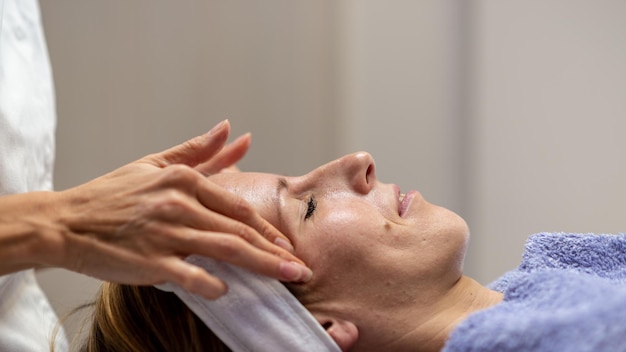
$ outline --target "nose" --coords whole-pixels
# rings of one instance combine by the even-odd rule
[[[368,194],[374,186],[376,180],[375,169],[375,163],[373,158],[368,152],[359,152],[347,155],[337,160],[337,167],[339,168],[339,172],[356,192],[363,194]]]

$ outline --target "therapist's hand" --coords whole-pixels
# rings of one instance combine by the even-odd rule
[[[287,281],[307,281],[311,275],[310,269],[293,262],[303,263],[291,254],[288,239],[257,214],[250,205],[241,198],[209,181],[205,176],[229,168],[245,154],[250,143],[250,135],[245,135],[224,147],[231,127],[227,120],[216,126],[209,132],[163,152],[147,156],[86,184],[58,193],[62,206],[55,209],[64,236],[47,241],[49,257],[43,260],[43,264],[62,267],[105,280],[129,284],[143,285],[174,282],[188,290],[210,298],[217,298],[226,292],[226,285],[218,278],[183,260],[188,255],[197,254],[225,261],[264,275]]]

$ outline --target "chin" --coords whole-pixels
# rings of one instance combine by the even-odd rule
[[[449,232],[453,232],[463,236],[464,237],[469,238],[469,229],[467,224],[465,220],[460,216],[456,213],[446,208],[439,206],[435,206],[440,214],[438,214],[438,217],[444,226],[449,229]]]
[[[446,241],[452,242],[449,254],[455,259],[450,259],[456,262],[460,271],[462,271],[463,264],[468,246],[470,234],[469,228],[465,220],[461,216],[450,210],[442,207],[438,207],[441,212],[440,217],[442,234],[446,235]]]

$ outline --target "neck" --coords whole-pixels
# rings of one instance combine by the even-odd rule
[[[408,350],[413,351],[438,351],[442,349],[450,333],[466,318],[471,314],[490,307],[502,301],[503,297],[501,293],[488,289],[469,277],[462,276],[454,285],[433,304],[426,308],[418,308],[411,311],[412,317],[407,317],[415,322],[410,331],[401,338],[395,341],[389,350],[400,351]]]

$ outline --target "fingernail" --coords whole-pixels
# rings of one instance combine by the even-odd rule
[[[223,128],[228,120],[226,119],[225,119],[213,127],[208,133],[208,135],[212,135],[214,134]]]
[[[313,274],[311,270],[304,266],[295,262],[282,262],[279,269],[281,274],[287,281],[298,282],[307,282],[311,280]]]
[[[274,244],[290,252],[290,253],[294,253],[294,248],[289,242],[282,238],[278,237],[274,240]]]

